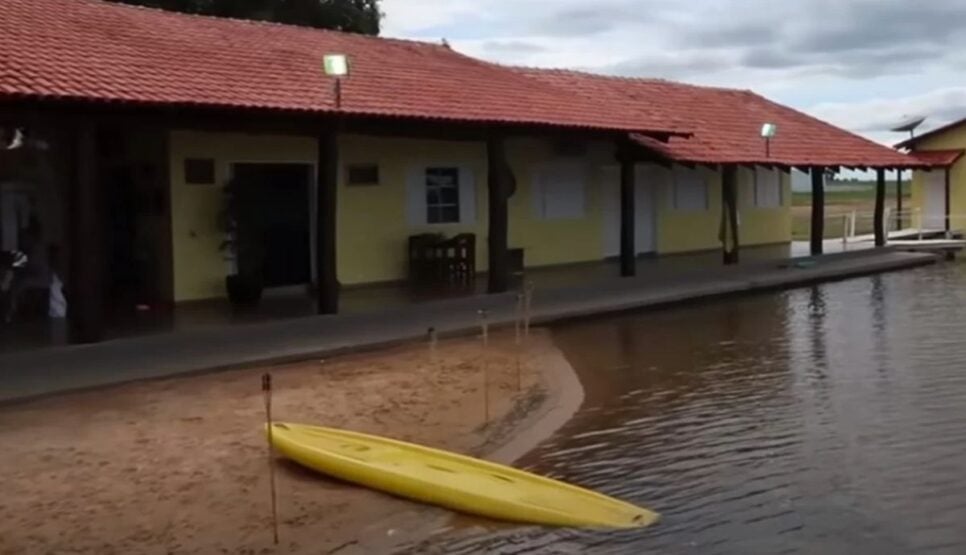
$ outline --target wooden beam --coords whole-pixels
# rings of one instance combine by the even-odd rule
[[[70,140],[72,185],[70,193],[71,201],[69,215],[70,229],[68,305],[68,323],[71,343],[93,343],[103,339],[104,327],[104,267],[106,245],[103,232],[102,194],[97,166],[96,129],[92,120],[84,120],[73,126]]]
[[[488,293],[503,293],[509,289],[508,218],[508,199],[511,193],[512,174],[506,158],[504,136],[492,132],[487,139],[488,201],[488,260],[489,264],[488,277]]]
[[[945,222],[944,230],[947,232],[951,231],[950,211],[951,195],[951,169],[949,165],[945,169],[945,176],[944,191],[945,203],[944,201],[945,212],[944,216]],[[919,227],[923,227],[921,223]]]
[[[171,159],[170,132],[166,129],[156,129],[155,131],[161,136],[162,146],[160,155],[158,184],[161,192],[161,205],[162,212],[158,252],[160,260],[160,295],[167,309],[172,309],[175,305],[174,256],[172,239],[173,235],[173,210],[171,194]]]
[[[721,237],[723,252],[723,263],[728,265],[738,264],[739,260],[739,233],[737,199],[737,180],[738,168],[734,165],[727,165],[722,168],[722,212]]]
[[[903,183],[902,176],[902,169],[896,168],[896,215],[897,229],[902,229],[903,221],[902,212],[903,208],[902,197],[902,187]]]
[[[339,310],[339,286],[337,274],[337,200],[339,156],[338,134],[334,126],[318,134],[318,155],[316,223],[316,264],[318,280],[317,314],[336,314]]]
[[[813,167],[810,169],[811,175],[812,204],[811,221],[810,250],[812,255],[821,255],[823,252],[824,230],[825,207],[824,180],[825,169],[822,167]]]
[[[886,234],[884,218],[885,196],[886,196],[885,187],[885,169],[878,169],[877,172],[875,201],[874,212],[874,234],[875,246],[882,247],[886,245]]]
[[[636,190],[635,163],[633,159],[625,156],[620,156],[620,264],[622,277],[632,277],[636,275],[636,254],[635,237],[636,203],[635,196]]]
[[[320,128],[339,125],[341,133],[390,137],[444,139],[450,141],[466,141],[485,142],[493,125],[470,121],[448,121],[425,118],[323,113],[283,110],[165,105],[108,104],[72,101],[0,100],[0,122],[9,121],[28,126],[44,122],[58,127],[67,119],[88,117],[102,124],[126,127],[157,127],[214,132],[242,132],[256,134],[277,134],[316,137]],[[505,123],[497,128],[504,137],[539,137],[608,142],[627,137],[627,132],[520,123]],[[662,141],[668,140],[667,133],[640,133]]]

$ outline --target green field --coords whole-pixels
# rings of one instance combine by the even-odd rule
[[[826,213],[824,238],[841,238],[844,227],[843,216],[853,211],[857,212],[856,234],[868,234],[873,232],[873,219],[875,196],[875,188],[871,183],[867,186],[860,188],[851,182],[846,190],[836,190],[836,184],[830,184],[826,189],[825,195]],[[792,192],[792,234],[794,240],[806,240],[810,237],[812,196],[810,192]],[[894,209],[896,205],[896,188],[894,183],[887,185],[886,196],[886,206]],[[908,182],[903,191],[903,207],[909,206]]]

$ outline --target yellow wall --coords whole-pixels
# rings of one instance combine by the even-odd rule
[[[348,164],[373,163],[379,166],[380,185],[348,187],[340,174],[338,198],[338,278],[345,285],[404,279],[406,274],[408,236],[419,233],[438,232],[450,236],[468,231],[477,235],[477,269],[485,271],[487,263],[487,194],[486,155],[484,143],[348,135],[340,138],[341,172]],[[171,134],[172,241],[173,245],[175,300],[183,301],[225,296],[224,279],[229,266],[219,248],[223,238],[217,220],[223,203],[222,187],[228,179],[232,162],[316,163],[316,142],[313,138],[222,133],[176,131]],[[535,216],[533,197],[535,177],[544,165],[558,159],[551,141],[533,138],[507,141],[507,155],[518,181],[517,193],[509,200],[509,245],[524,248],[527,267],[598,260],[603,258],[602,167],[614,165],[612,144],[588,143],[582,156],[566,160],[584,163],[588,175],[584,218],[546,221]],[[471,224],[413,225],[407,214],[407,181],[413,171],[435,165],[460,167],[472,172],[476,194],[476,214]],[[718,238],[721,209],[721,174],[706,168],[709,208],[698,212],[679,212],[672,207],[670,180],[657,189],[656,229],[658,253],[671,253],[721,248]],[[739,205],[743,246],[790,241],[790,205],[789,176],[783,175],[784,205],[781,209],[755,209],[749,171],[739,173]],[[186,185],[184,177],[184,158],[214,158],[216,165],[216,185]]]
[[[755,206],[753,172],[748,168],[740,168],[738,175],[738,191],[740,223],[739,236],[741,245],[749,246],[791,242],[791,177],[789,173],[780,172],[782,206],[778,208],[760,208]]]
[[[598,260],[602,258],[603,238],[603,228],[600,191],[603,174],[598,170],[599,166],[613,162],[613,148],[603,144],[588,144],[586,153],[581,158],[586,167],[588,181],[585,193],[585,217],[581,219],[545,220],[535,217],[532,197],[534,180],[542,165],[557,159],[549,141],[534,139],[517,139],[507,144],[508,159],[517,179],[517,192],[509,201],[509,218],[510,222],[509,243],[511,248],[525,248],[526,265],[530,267]]]
[[[408,236],[429,231],[450,236],[463,232],[475,233],[477,237],[477,269],[485,269],[487,257],[486,238],[486,168],[485,147],[483,143],[349,136],[340,140],[342,168],[351,163],[378,163],[381,183],[377,186],[347,187],[341,177],[338,195],[338,236],[337,259],[339,281],[346,285],[403,279],[406,273]],[[407,198],[407,176],[412,167],[434,165],[467,167],[472,171],[476,187],[476,216],[473,224],[410,225],[406,214]]]
[[[668,181],[660,190],[658,197],[659,206],[658,217],[658,253],[666,254],[721,248],[719,236],[722,205],[722,172],[703,168],[708,187],[709,197],[708,209],[700,212],[680,212],[673,207],[673,187]],[[764,245],[791,241],[791,202],[790,175],[782,172],[782,208],[757,208],[754,203],[754,190],[752,169],[740,168],[738,174],[739,239],[742,246]]]
[[[477,269],[484,272],[487,268],[487,179],[485,143],[348,136],[341,140],[343,166],[353,163],[378,163],[381,183],[378,187],[340,187],[339,197],[338,258],[340,281],[346,285],[403,279],[406,274],[408,236],[419,233],[442,233],[448,236],[466,232],[475,233],[477,238]],[[535,217],[531,195],[534,175],[543,164],[555,159],[550,143],[546,140],[516,139],[507,142],[507,157],[517,179],[517,191],[509,201],[509,247],[524,248],[527,266],[538,266],[600,259],[601,241],[600,204],[592,165],[608,152],[601,146],[590,145],[584,157],[591,179],[585,192],[585,218],[565,220],[543,220]],[[434,165],[467,167],[471,169],[476,187],[476,215],[473,224],[411,225],[406,217],[407,177],[411,170]]]
[[[674,208],[673,187],[670,177],[658,191],[657,236],[658,254],[667,254],[720,248],[719,234],[720,226],[722,194],[720,173],[702,167],[700,169],[708,187],[708,208],[702,211],[679,211]]]
[[[966,229],[966,161],[962,158],[950,169],[950,205],[951,225],[952,229]],[[966,126],[962,125],[946,132],[924,139],[917,145],[916,150],[923,150],[966,149]],[[923,193],[927,172],[915,171],[913,175],[913,179],[911,203],[914,208],[924,209]],[[942,172],[943,170],[933,170]]]
[[[224,237],[217,223],[223,202],[222,189],[229,176],[231,162],[300,162],[315,163],[315,140],[300,137],[173,131],[170,137],[172,231],[175,301],[183,301],[225,296],[224,278],[229,268],[224,255],[219,249]],[[186,185],[184,173],[184,158],[215,158],[216,185]]]
[[[477,235],[477,270],[487,270],[487,181],[485,143],[354,136],[340,137],[341,169],[352,163],[375,163],[379,165],[380,185],[348,187],[340,174],[338,200],[338,278],[345,285],[404,279],[406,273],[408,236],[419,233],[436,232],[450,236],[468,231]],[[223,201],[222,186],[228,180],[232,162],[287,162],[316,163],[316,141],[310,138],[180,131],[171,132],[172,228],[176,301],[185,301],[225,296],[224,279],[229,266],[219,248],[223,238],[217,222]],[[589,181],[585,195],[585,218],[549,221],[535,218],[531,196],[533,175],[543,163],[556,159],[547,140],[519,139],[507,143],[508,158],[518,181],[517,193],[509,200],[509,246],[525,248],[527,266],[534,266],[594,260],[601,258],[602,232],[598,186],[599,173],[593,167],[613,154],[605,145],[590,145],[582,158],[588,166]],[[407,178],[412,169],[434,165],[457,166],[471,170],[476,188],[476,216],[471,224],[411,225],[406,213]],[[185,185],[183,160],[191,157],[216,159],[216,186]]]

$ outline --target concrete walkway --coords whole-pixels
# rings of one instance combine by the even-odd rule
[[[333,316],[317,316],[118,340],[87,346],[71,346],[0,355],[0,401],[11,401],[66,391],[232,367],[297,360],[425,338],[428,327],[434,327],[442,334],[466,333],[478,327],[478,309],[488,310],[491,324],[512,324],[515,315],[516,293],[478,296],[387,308],[383,311]],[[938,260],[933,254],[896,252],[888,249],[831,255],[818,258],[771,261],[670,274],[663,272],[632,279],[608,279],[581,286],[534,291],[533,322],[541,324],[608,313],[640,309],[738,293],[784,288],[930,264]]]

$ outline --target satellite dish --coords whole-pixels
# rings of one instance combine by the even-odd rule
[[[911,137],[913,134],[915,129],[925,121],[926,116],[904,116],[901,123],[890,129],[894,132],[909,132]]]

